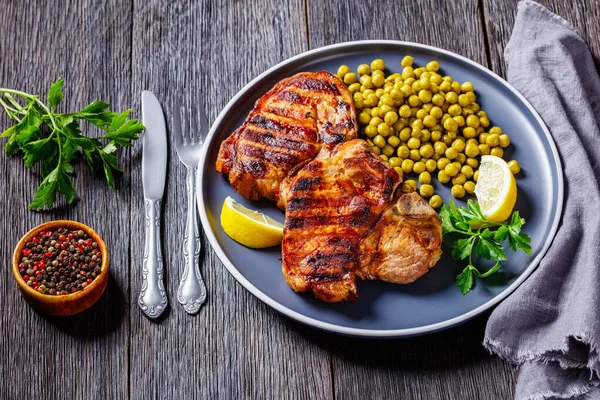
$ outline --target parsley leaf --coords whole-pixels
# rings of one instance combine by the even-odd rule
[[[64,80],[60,77],[56,82],[52,83],[50,89],[48,93],[48,103],[52,108],[53,111],[55,111],[58,105],[64,97],[64,92],[63,94],[62,88],[64,84]]]
[[[456,277],[456,285],[460,290],[463,295],[464,295],[470,291],[473,285],[473,271],[477,269],[471,265],[469,265]]]
[[[136,120],[126,120],[131,110],[127,110],[124,112],[114,116],[107,133],[102,137],[111,140],[115,143],[124,146],[130,146],[132,141],[138,139],[139,135],[144,128],[143,125]]]
[[[60,193],[69,205],[78,197],[72,178],[74,171],[72,162],[81,158],[81,153],[94,174],[102,171],[110,188],[115,188],[115,175],[121,172],[116,155],[119,146],[131,146],[133,141],[138,139],[145,126],[134,119],[129,119],[131,109],[119,114],[110,110],[108,103],[96,100],[77,113],[57,113],[56,109],[64,97],[63,87],[65,82],[60,78],[52,84],[48,93],[47,104],[41,101],[38,96],[12,89],[0,88],[0,104],[14,123],[0,135],[8,138],[4,148],[7,156],[22,154],[26,167],[31,168],[40,162],[40,170],[43,180],[35,194],[33,202],[28,207],[32,209],[51,208],[56,201],[56,194]],[[83,120],[107,132],[103,136],[93,139],[81,134],[80,124]]]
[[[474,283],[474,276],[485,278],[497,272],[501,267],[503,261],[508,260],[503,243],[508,239],[509,246],[513,251],[521,250],[530,255],[532,251],[531,246],[531,239],[525,234],[520,232],[525,223],[524,219],[520,217],[518,211],[513,212],[510,222],[498,223],[486,219],[483,215],[478,203],[469,200],[466,207],[458,207],[452,200],[447,204],[443,205],[439,214],[442,221],[442,228],[443,234],[455,237],[452,247],[452,255],[455,260],[463,260],[468,259],[468,264],[456,278],[456,285],[464,295],[471,290]],[[493,267],[483,273],[474,265],[472,257],[474,251],[480,258],[496,261]]]
[[[470,256],[472,252],[472,246],[476,238],[477,237],[473,236],[469,238],[459,239],[454,242],[452,249],[452,255],[454,259],[458,259],[462,260]]]

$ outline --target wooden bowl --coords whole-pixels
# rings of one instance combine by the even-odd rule
[[[23,236],[14,250],[12,262],[12,271],[21,292],[28,303],[37,310],[48,315],[61,316],[72,315],[83,311],[92,306],[102,295],[107,285],[108,279],[108,253],[104,241],[93,229],[86,225],[75,221],[67,220],[57,220],[44,223],[32,229]],[[59,228],[65,228],[75,230],[83,230],[91,239],[97,243],[102,256],[101,273],[86,287],[80,291],[64,295],[50,295],[42,294],[28,286],[20,274],[18,268],[24,246],[41,231],[53,230]]]

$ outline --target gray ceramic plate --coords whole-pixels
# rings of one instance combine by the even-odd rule
[[[247,85],[230,101],[214,123],[207,138],[199,167],[203,173],[198,175],[198,204],[203,228],[215,251],[229,272],[249,291],[274,309],[298,321],[321,329],[349,335],[371,337],[398,337],[424,334],[459,324],[489,309],[507,296],[532,273],[552,241],[559,221],[563,198],[563,183],[560,162],[553,140],[541,119],[528,102],[502,79],[483,67],[463,57],[441,49],[414,43],[391,41],[361,41],[334,45],[313,50],[287,60],[266,71]],[[391,72],[401,71],[400,60],[407,54],[414,56],[416,64],[421,66],[434,59],[439,61],[443,73],[450,75],[456,80],[473,82],[480,105],[488,114],[491,121],[510,135],[512,142],[505,158],[518,160],[523,168],[517,179],[519,190],[516,208],[527,221],[523,231],[532,237],[533,256],[509,252],[509,261],[505,262],[501,273],[484,281],[478,280],[474,289],[464,297],[454,284],[455,277],[464,266],[451,260],[449,248],[445,243],[443,257],[429,273],[413,284],[397,285],[373,281],[358,281],[359,297],[355,304],[327,304],[315,299],[309,293],[297,294],[290,289],[282,276],[279,247],[265,250],[252,250],[233,241],[222,231],[219,220],[223,200],[229,195],[248,207],[259,210],[282,222],[285,216],[271,203],[246,201],[233,190],[226,179],[215,171],[215,163],[220,143],[241,125],[256,100],[280,80],[301,71],[336,70],[339,65],[346,64],[354,71],[360,63],[367,63],[376,58],[382,58]],[[446,200],[450,198],[449,188],[438,183],[435,190]]]

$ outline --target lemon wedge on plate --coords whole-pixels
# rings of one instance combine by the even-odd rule
[[[508,165],[502,158],[496,156],[486,155],[481,157],[478,180],[474,190],[483,215],[489,220],[498,223],[503,222],[509,218],[515,205],[517,194],[517,188],[515,179]]]
[[[224,231],[234,240],[250,248],[263,248],[275,246],[281,243],[283,238],[283,225],[272,218],[260,212],[251,210],[238,203],[229,196],[224,201],[221,213],[221,225]]]

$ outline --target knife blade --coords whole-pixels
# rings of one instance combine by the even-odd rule
[[[145,199],[157,200],[162,198],[164,192],[167,162],[167,145],[166,126],[162,108],[158,100],[152,92],[146,91],[142,91],[142,117],[146,130],[143,140],[142,171],[142,180]]]
[[[163,281],[164,266],[161,252],[160,227],[161,203],[164,192],[167,164],[167,145],[166,126],[163,112],[160,103],[154,94],[148,91],[142,91],[142,118],[146,129],[143,137],[142,168],[142,180],[144,196],[145,228],[145,248],[142,269],[142,286],[138,300],[138,304],[145,315],[150,318],[158,318],[166,308],[168,302]]]

